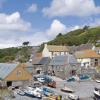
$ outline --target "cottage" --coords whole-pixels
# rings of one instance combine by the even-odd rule
[[[86,43],[88,44],[82,44],[78,46],[72,45],[74,46],[69,46],[69,50],[70,48],[69,52],[70,54],[74,54],[76,51],[80,51],[84,50],[91,49],[91,50],[95,48],[96,47],[92,44]]]
[[[67,55],[68,53],[68,47],[66,46],[61,46],[53,45],[49,45],[45,44],[44,47],[42,54],[43,57],[48,57],[52,58],[56,56],[63,55]]]
[[[33,74],[40,74],[42,72],[46,72],[48,70],[48,66],[50,61],[50,58],[48,57],[37,57],[33,59],[33,64],[32,62],[34,69]]]
[[[99,55],[93,50],[82,50],[84,51],[79,51],[75,52],[75,56],[76,56],[78,62],[81,63],[81,66],[88,67],[95,67],[100,65],[100,55]]]
[[[71,75],[76,73],[76,71],[79,67],[79,64],[73,55],[67,54],[69,55],[62,56],[64,55],[59,56],[55,56],[51,61],[49,65],[49,66],[48,70],[52,72],[57,76],[63,79],[65,79]]]
[[[25,81],[29,80],[31,77],[31,76],[25,69],[24,71],[24,66],[27,66],[25,64],[21,64],[15,63],[17,64],[11,63],[0,63],[0,79],[5,82],[7,86],[10,86],[18,83],[18,84],[22,85],[22,82]]]

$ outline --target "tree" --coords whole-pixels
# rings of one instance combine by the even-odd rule
[[[90,26],[85,25],[83,28],[83,30],[85,30],[89,29]]]
[[[25,41],[24,43],[23,41],[23,46],[28,46],[29,45],[29,41]]]
[[[55,37],[59,37],[63,36],[62,33],[60,33]]]

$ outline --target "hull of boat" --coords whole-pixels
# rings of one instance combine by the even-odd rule
[[[97,83],[100,83],[100,80],[96,80]]]
[[[61,89],[61,91],[71,93],[75,92],[74,91],[70,90]]]
[[[41,99],[42,97],[43,96],[38,96],[40,97],[33,95],[35,94],[33,94],[26,92],[25,95],[33,98],[37,98]]]
[[[98,100],[100,100],[100,92],[99,95],[97,91],[94,91],[94,97]]]
[[[79,97],[73,94],[69,94],[68,97],[70,100],[78,100]]]

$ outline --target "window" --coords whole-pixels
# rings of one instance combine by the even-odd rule
[[[22,76],[22,72],[21,71],[17,71],[17,74],[16,72],[17,77],[18,77]]]
[[[95,59],[95,66],[98,66],[98,59]]]

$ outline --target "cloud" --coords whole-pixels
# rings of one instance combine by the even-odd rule
[[[1,36],[0,43],[0,48],[12,47],[21,46],[24,41],[29,41],[31,45],[40,45],[41,43],[49,41],[55,38],[57,34],[58,35],[60,33],[64,34],[65,33],[72,30],[80,28],[79,27],[78,25],[74,27],[66,27],[66,25],[65,25],[61,22],[59,20],[55,19],[56,20],[53,20],[50,26],[51,27],[49,27],[43,31],[39,31],[35,32],[34,31],[30,32],[24,31],[21,30],[16,32],[17,31],[12,31],[12,29],[9,30],[9,32],[4,32],[6,31],[0,32],[0,38]],[[17,20],[15,20],[17,18],[13,17],[16,18],[14,19],[11,17],[9,21],[6,22],[11,23],[16,23]],[[3,20],[2,23],[4,22]],[[12,18],[13,20],[11,20]]]
[[[6,31],[2,32],[4,33],[0,32],[0,38],[1,36],[0,43],[0,48],[11,47],[13,47],[23,45],[21,44],[25,41],[30,41],[31,45],[39,45],[44,42],[46,42],[54,38],[58,33],[62,33],[66,32],[66,28],[67,29],[65,25],[58,20],[56,19],[54,20],[53,20],[49,28],[48,28],[43,31],[32,32],[28,32],[22,31],[22,30],[18,32],[12,31],[12,29],[9,30],[9,32],[4,32]],[[7,16],[8,20],[7,18],[8,21],[6,22],[11,23],[17,23],[15,19],[17,18],[15,17],[13,18],[15,18],[14,20],[11,16],[10,20]],[[2,23],[4,22],[3,20]]]
[[[49,37],[54,37],[58,34],[61,33],[65,33],[66,31],[66,26],[58,20],[54,19],[56,20],[52,20],[54,21],[52,22],[50,27],[49,30],[48,28],[46,32]]]
[[[68,32],[71,31],[78,29],[83,27],[83,25],[77,25],[68,27],[63,23],[59,20],[55,19],[51,22],[51,23],[49,27],[43,31],[34,31],[32,30],[31,32],[27,30],[27,31],[20,30],[20,27],[18,31],[13,31],[16,29],[9,29],[9,32],[8,29],[4,28],[8,31],[0,31],[0,48],[12,47],[21,46],[24,41],[29,41],[31,45],[35,45],[33,46],[39,45],[44,42],[50,41],[51,40],[55,38],[57,34],[58,35],[60,33],[62,33],[63,34]],[[7,17],[9,19],[6,19],[7,21],[7,23],[21,23],[20,21],[18,22],[18,20],[14,20],[16,19],[18,19],[15,17],[14,16],[15,19],[13,19],[13,17],[10,16],[10,18]],[[96,19],[92,22],[88,24],[90,24],[95,23],[92,25],[96,26],[98,22],[98,25],[100,25],[100,19]],[[2,21],[5,19],[3,19],[1,20],[0,19],[0,23],[5,23],[5,21]],[[27,27],[27,22],[23,20],[26,25]],[[23,19],[19,17],[21,20]],[[19,15],[18,13],[17,17]],[[3,17],[4,18],[6,17],[4,17]]]
[[[100,14],[100,7],[96,7],[94,0],[53,0],[51,3],[50,7],[47,7],[43,9],[43,11],[44,15],[52,17],[57,16],[87,16],[95,14]]]
[[[2,13],[0,13],[0,19],[3,19],[1,20],[0,21],[0,31],[5,31],[9,32],[10,30],[10,32],[13,31],[25,31],[29,30],[29,29],[31,26],[32,25],[28,22],[24,21],[21,17],[19,12],[15,12],[9,15]]]
[[[36,4],[32,4],[27,10],[27,11],[32,13],[37,11],[37,5]]]

